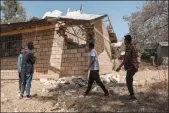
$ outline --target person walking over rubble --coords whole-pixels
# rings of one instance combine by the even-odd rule
[[[88,83],[88,86],[86,92],[85,91],[84,96],[88,95],[91,89],[93,83],[95,80],[97,84],[101,87],[105,94],[103,95],[108,96],[109,94],[109,93],[107,89],[105,87],[100,78],[99,71],[99,64],[97,54],[95,49],[94,48],[94,44],[92,41],[89,45],[89,64],[88,69],[85,69],[85,71],[86,73],[89,69],[90,71]]]
[[[134,96],[133,85],[133,77],[138,70],[138,61],[137,57],[138,57],[136,49],[132,44],[132,37],[129,35],[125,35],[124,38],[125,36],[124,42],[126,46],[125,51],[124,59],[122,63],[120,65],[116,70],[117,72],[120,71],[121,67],[124,65],[125,70],[127,71],[126,76],[126,81],[128,90],[130,94],[129,97],[128,95],[129,100],[134,100],[137,98]]]
[[[17,64],[18,68],[19,80],[19,90],[21,93],[21,75],[22,65],[22,61],[24,48],[21,48],[20,51],[20,53],[18,57],[18,66]]]
[[[21,92],[20,96],[22,99],[25,89],[26,86],[26,97],[28,98],[32,97],[30,95],[30,91],[32,79],[33,74],[34,70],[34,65],[36,58],[35,58],[33,53],[32,51],[34,48],[33,42],[31,41],[30,40],[27,44],[27,48],[25,50],[23,55],[22,66],[21,78],[22,78]]]

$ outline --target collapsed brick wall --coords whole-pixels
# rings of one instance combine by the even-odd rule
[[[37,60],[34,66],[35,71],[34,72],[34,76],[41,76],[39,75],[48,76],[52,76],[52,75],[56,78],[66,76],[78,76],[86,74],[84,70],[87,66],[87,53],[84,48],[70,49],[69,50],[65,43],[64,37],[58,35],[58,31],[57,33],[58,28],[54,28],[49,30],[39,31],[35,34],[35,32],[28,33],[21,35],[23,36],[22,43],[22,47],[26,47],[27,42],[31,40],[34,44],[35,49],[32,51],[34,52],[37,59]],[[9,58],[1,58],[1,75],[7,75],[14,76],[18,79],[17,64],[17,57],[12,58],[8,57]]]
[[[30,40],[34,41],[33,42],[35,47],[34,51],[37,58],[37,61],[34,67],[35,67],[35,71],[34,76],[44,75],[45,76],[52,76],[52,75],[56,78],[66,76],[80,76],[87,75],[87,74],[84,70],[88,65],[88,61],[87,63],[88,57],[88,53],[85,48],[69,49],[65,43],[64,37],[58,35],[58,31],[57,33],[58,28],[54,28],[49,30],[39,31],[35,34],[35,32],[34,32],[23,34],[22,46],[25,47],[27,42]],[[110,47],[110,45],[107,40],[109,40],[107,30],[102,22],[100,22],[95,25],[95,29],[96,27],[100,33],[99,33],[95,31],[95,48],[97,52],[99,57],[100,69],[100,73],[103,74],[110,73],[112,69],[112,66],[111,61],[109,57],[109,53],[111,52]],[[7,58],[1,58],[1,76],[6,75],[16,76],[16,78],[18,78],[17,65],[17,57],[9,58],[11,57]],[[107,39],[103,38],[103,36],[107,36]]]
[[[95,35],[95,48],[97,52],[99,60],[100,70],[100,74],[104,74],[111,73],[112,71],[111,53],[110,42],[109,35],[107,30],[103,22],[102,21],[98,22],[97,25],[96,23],[94,27],[95,27],[94,31]]]

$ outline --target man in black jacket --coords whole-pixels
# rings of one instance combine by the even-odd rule
[[[34,67],[35,59],[34,55],[32,51],[34,48],[33,42],[31,41],[30,40],[27,44],[27,48],[25,50],[23,54],[22,65],[22,70],[21,74],[22,72],[21,76],[22,80],[21,91],[20,97],[24,97],[23,96],[25,89],[25,85],[26,87],[26,95],[29,99],[30,97],[30,91],[32,78],[34,70]]]

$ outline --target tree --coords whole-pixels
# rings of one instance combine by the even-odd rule
[[[5,0],[4,2],[3,0],[3,5],[1,6],[1,10],[3,15],[2,18],[2,22],[3,24],[12,23],[21,22],[25,22],[26,20],[26,13],[25,9],[22,5],[18,0]]]
[[[143,6],[139,8],[139,11],[135,12],[128,16],[124,16],[124,21],[125,19],[128,23],[129,27],[129,33],[134,37],[134,41],[137,43],[143,48],[145,44],[150,43],[155,43],[161,41],[167,41],[168,39],[168,1],[161,0],[158,0],[154,1],[149,1],[145,2]]]

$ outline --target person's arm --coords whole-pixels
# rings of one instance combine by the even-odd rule
[[[22,71],[21,70],[20,63],[21,65],[20,60],[20,54],[18,57],[18,72]]]
[[[20,72],[22,69],[22,63],[23,55],[20,55]]]
[[[124,58],[122,62],[116,70],[117,72],[121,70],[121,68],[124,64]]]
[[[134,48],[130,47],[127,47],[125,51],[125,53],[124,58],[122,62],[116,70],[117,72],[121,70],[121,67],[125,64],[123,63],[129,62],[130,59],[132,55],[132,49]]]
[[[32,65],[35,64],[36,59],[33,53],[30,53],[29,57]]]

